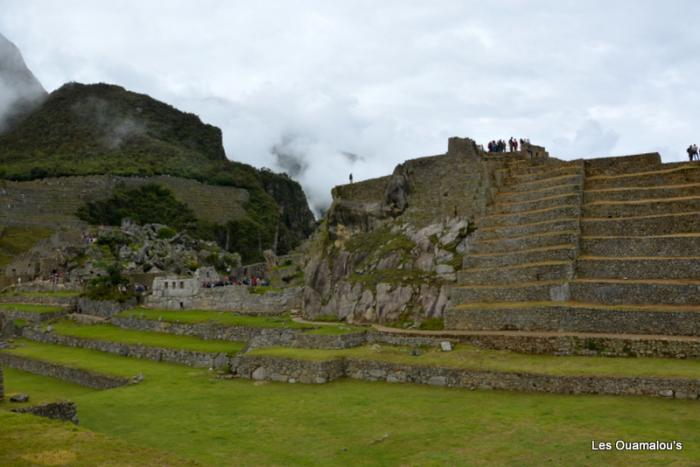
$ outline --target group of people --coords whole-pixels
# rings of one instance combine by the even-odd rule
[[[691,162],[695,160],[700,161],[700,157],[698,148],[697,144],[691,144],[687,149],[688,157]]]
[[[489,142],[487,146],[488,152],[499,153],[506,152],[507,147],[510,152],[514,152],[523,147],[527,143],[529,143],[529,139],[518,139],[511,137],[507,142],[501,139],[497,140],[493,140]]]

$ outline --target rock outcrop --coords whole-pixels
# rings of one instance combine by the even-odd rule
[[[448,304],[447,287],[455,282],[457,271],[461,269],[463,256],[469,249],[470,239],[493,196],[500,186],[513,161],[530,157],[525,153],[516,153],[507,157],[491,155],[487,156],[469,139],[452,138],[447,154],[411,160],[399,165],[390,176],[337,187],[333,190],[334,201],[311,245],[305,272],[304,315],[311,318],[328,315],[355,322],[375,322],[396,324],[404,326],[429,326],[441,321]],[[547,158],[546,152],[537,157]]]

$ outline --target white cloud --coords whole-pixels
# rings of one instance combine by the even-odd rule
[[[661,3],[649,0],[566,2],[556,1],[436,2],[382,1],[141,2],[131,1],[115,4],[73,0],[54,2],[0,0],[0,30],[20,47],[31,69],[49,90],[67,81],[112,82],[164,100],[223,128],[228,156],[254,165],[280,169],[280,159],[270,150],[292,136],[291,149],[307,168],[297,176],[316,207],[328,202],[332,185],[345,182],[351,170],[356,180],[387,174],[403,159],[444,152],[448,135],[471,136],[482,142],[499,137],[528,137],[563,158],[643,152],[663,148],[666,160],[682,160],[687,144],[700,141],[695,116],[700,106],[700,93],[696,85],[700,64],[695,58],[700,42],[695,20],[700,17],[700,2],[678,0]],[[363,157],[353,162],[343,155],[346,151]]]

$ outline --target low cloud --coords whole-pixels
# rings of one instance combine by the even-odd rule
[[[484,144],[495,138],[526,137],[562,158],[626,154],[663,148],[665,160],[682,160],[686,146],[697,141],[696,113],[700,105],[697,83],[700,67],[694,52],[700,48],[700,34],[694,34],[692,18],[700,18],[700,1],[680,0],[667,4],[646,0],[563,2],[540,0],[525,3],[506,0],[471,3],[443,0],[431,5],[394,0],[345,2],[291,2],[235,3],[174,1],[166,11],[156,2],[124,1],[115,9],[85,0],[36,3],[4,2],[0,29],[20,45],[32,69],[47,87],[55,88],[68,81],[115,83],[197,114],[222,129],[228,157],[257,166],[287,171],[302,184],[313,207],[320,210],[329,205],[331,187],[346,182],[351,171],[356,181],[389,174],[397,163],[409,158],[444,153],[449,136],[469,136]]]
[[[26,66],[20,53],[16,46],[0,34],[0,134],[9,126],[32,110],[45,97],[46,92]]]
[[[71,109],[81,120],[92,122],[97,128],[100,134],[100,143],[105,147],[111,150],[117,149],[131,140],[146,133],[146,126],[143,121],[135,116],[131,116],[115,115],[115,111],[112,105],[107,101],[103,99],[95,97],[88,97],[74,104]],[[135,109],[135,113],[141,110]]]

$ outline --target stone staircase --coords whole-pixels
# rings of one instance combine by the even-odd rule
[[[537,162],[521,161],[512,166],[511,174],[483,219],[451,295],[452,307],[445,313],[445,328],[477,331],[495,331],[588,332],[618,334],[650,334],[700,336],[700,164],[662,164],[657,153],[635,156],[566,162],[551,159]]]

